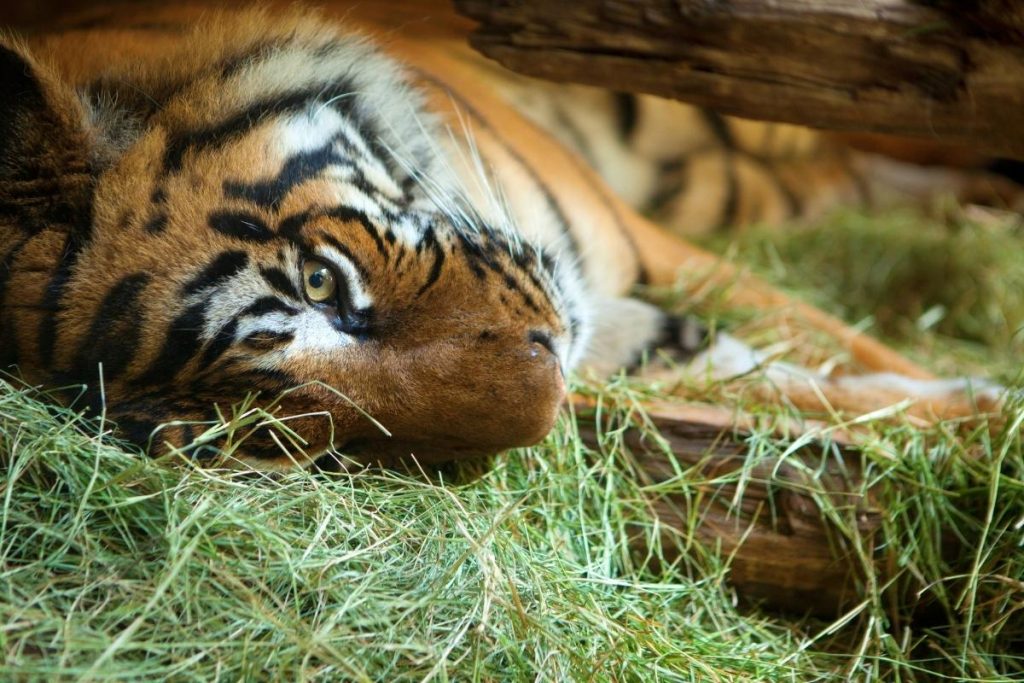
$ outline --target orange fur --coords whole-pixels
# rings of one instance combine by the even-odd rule
[[[274,469],[305,463],[334,448],[373,461],[467,457],[536,442],[549,431],[565,393],[563,374],[577,361],[606,370],[627,363],[657,340],[662,314],[625,297],[639,280],[670,285],[682,267],[733,283],[733,303],[784,309],[844,342],[862,367],[924,378],[928,374],[868,337],[721,264],[713,256],[661,230],[624,203],[581,159],[500,99],[518,88],[470,53],[460,40],[464,25],[434,8],[371,3],[348,7],[335,22],[298,10],[218,12],[186,7],[102,11],[25,43],[0,38],[0,121],[13,141],[0,148],[0,365],[16,363],[28,381],[52,385],[91,384],[86,403],[105,407],[127,436],[144,444],[155,433],[154,451],[224,449],[249,466]],[[713,166],[740,152],[767,158],[735,166],[742,188],[734,219],[744,223],[782,214],[779,182],[795,186],[808,177],[809,196],[839,198],[852,181],[841,154],[817,154],[818,144],[772,145],[756,126],[731,121],[737,149],[708,151]],[[203,435],[205,428],[249,395],[286,422],[298,437],[298,456],[284,452],[288,434],[259,423],[241,444]],[[326,308],[301,296],[301,265],[310,258],[331,262],[345,293]],[[839,383],[824,385],[826,401],[867,410],[894,395],[851,392]],[[698,190],[669,221],[694,219],[718,205]],[[353,26],[371,34],[404,72],[351,41]],[[590,327],[621,336],[586,356],[582,347]],[[956,395],[934,410],[961,414],[973,408]],[[488,192],[503,187],[505,203]]]
[[[530,248],[518,255],[501,232],[461,235],[439,215],[421,217],[426,226],[415,244],[396,239],[386,219],[364,228],[360,215],[330,216],[335,188],[327,179],[312,177],[284,193],[272,207],[226,196],[225,182],[252,188],[280,171],[286,155],[278,152],[274,120],[248,127],[207,150],[199,142],[185,149],[172,172],[165,168],[176,139],[223,126],[225,106],[243,110],[267,94],[240,87],[233,97],[219,70],[226,61],[263,43],[278,43],[305,55],[340,38],[336,29],[297,12],[273,18],[251,13],[216,17],[191,39],[143,41],[134,32],[75,32],[42,37],[31,51],[63,75],[60,83],[45,82],[45,107],[57,120],[33,120],[30,112],[10,111],[19,136],[39,144],[8,163],[47,166],[34,186],[70,183],[85,159],[70,164],[58,155],[73,149],[87,157],[96,146],[79,140],[96,135],[71,93],[97,76],[159,101],[140,136],[108,166],[93,171],[90,195],[78,198],[73,210],[92,219],[77,226],[55,226],[51,217],[26,214],[0,227],[0,252],[9,256],[2,343],[28,381],[54,384],[99,381],[95,361],[103,362],[104,396],[110,415],[142,442],[160,422],[202,423],[254,392],[280,415],[308,415],[289,423],[310,460],[333,446],[383,462],[413,453],[422,459],[462,457],[535,442],[549,431],[565,392],[557,354],[545,347],[570,334],[567,314],[559,309],[557,288]],[[290,252],[335,247],[346,250],[365,275],[374,315],[369,339],[328,351],[320,347],[284,354],[233,345],[204,368],[204,356],[217,342],[194,337],[222,302],[183,302],[217,254],[249,268],[211,275],[210,279],[248,276],[254,267],[286,269],[300,258]],[[245,442],[234,455],[271,469],[290,461],[275,442],[286,437],[265,431]],[[155,449],[187,446],[204,428],[196,423],[161,430]],[[294,240],[245,238],[246,225],[270,226],[281,236],[288,218],[304,218]],[[17,183],[6,177],[0,197],[14,212],[24,204]],[[25,49],[11,43],[6,56],[12,72],[33,65]],[[227,233],[209,228],[220,214],[235,211],[239,217]],[[82,241],[65,279],[61,274],[72,241]],[[55,323],[49,351],[43,349],[47,322]],[[178,361],[167,363],[187,343],[197,347]],[[107,357],[102,346],[114,344],[123,357]],[[47,291],[60,285],[64,291],[49,304]],[[287,73],[278,88],[286,92],[295,73]],[[144,294],[111,294],[142,286]],[[388,427],[389,438],[365,414]],[[473,259],[458,252],[465,249],[481,252]],[[496,399],[506,404],[500,413],[491,409]],[[289,309],[303,308],[302,302],[288,300]],[[68,59],[84,49],[87,59]],[[245,324],[237,312],[231,324]]]

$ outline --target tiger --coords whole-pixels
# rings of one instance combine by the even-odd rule
[[[614,180],[640,164],[609,153],[600,159],[565,138],[580,135],[581,122],[547,130],[522,81],[489,66],[448,33],[418,21],[375,23],[394,3],[346,6],[334,16],[300,7],[131,7],[92,11],[42,31],[0,36],[0,365],[32,384],[57,389],[63,401],[113,421],[120,436],[155,455],[174,453],[191,459],[273,471],[307,467],[328,453],[386,465],[471,458],[537,443],[548,434],[562,410],[571,373],[609,374],[634,367],[655,348],[672,348],[691,366],[721,376],[765,366],[798,394],[812,378],[833,399],[881,391],[885,400],[910,395],[961,406],[968,392],[961,380],[935,380],[866,336],[758,284],[741,289],[741,302],[788,306],[842,340],[870,375],[835,379],[775,362],[733,338],[715,335],[632,295],[636,284],[673,284],[680,270],[720,267],[716,258],[650,222],[636,206],[651,201],[668,172],[651,175],[642,193]],[[255,406],[275,417],[236,434],[207,428],[228,420],[239,405]],[[732,206],[714,221],[775,217],[776,209],[748,207],[734,188]],[[678,216],[709,222],[674,193]],[[606,119],[620,126],[632,103]],[[836,189],[856,176],[840,172]]]

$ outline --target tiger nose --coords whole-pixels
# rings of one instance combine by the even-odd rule
[[[515,373],[517,377],[507,384],[503,397],[505,408],[501,412],[501,426],[490,431],[490,436],[504,448],[532,445],[543,439],[553,426],[560,406],[565,398],[566,389],[564,368],[560,359],[558,339],[549,331],[533,328],[526,334],[526,353],[520,356],[520,365]]]
[[[413,362],[405,367],[400,379],[392,380],[395,386],[402,386],[408,376],[416,376],[425,393],[413,411],[406,402],[393,402],[373,415],[392,432],[384,439],[374,429],[345,445],[367,454],[400,460],[413,454],[422,462],[454,460],[493,454],[512,448],[532,445],[543,439],[554,425],[566,393],[565,379],[558,355],[560,340],[546,329],[485,329],[474,333],[475,343],[460,347],[447,342],[439,343],[436,354],[401,358]]]
[[[553,361],[559,364],[559,369],[562,370],[560,361],[552,334],[546,330],[533,329],[528,332],[527,339],[529,346],[529,353],[530,357],[536,359]]]

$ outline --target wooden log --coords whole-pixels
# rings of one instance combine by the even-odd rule
[[[661,443],[643,436],[644,430],[629,426],[624,433],[624,443],[636,464],[637,474],[649,487],[651,508],[661,525],[662,557],[671,562],[682,552],[698,552],[686,542],[689,538],[706,549],[714,549],[729,562],[728,580],[742,598],[776,609],[835,618],[863,598],[863,581],[868,572],[885,578],[887,565],[874,557],[873,539],[882,519],[878,500],[870,490],[865,493],[860,458],[849,433],[827,431],[817,423],[784,423],[775,427],[781,438],[818,435],[783,459],[764,457],[748,467],[747,437],[755,426],[752,418],[721,408],[671,404],[645,404],[645,415],[657,429]],[[583,438],[596,447],[600,428],[586,417],[588,406],[577,404]],[[638,529],[635,536],[638,551],[643,551],[650,532]],[[687,471],[686,485],[658,486],[678,477],[681,471]],[[863,565],[865,555],[872,566]]]
[[[996,155],[1024,158],[1024,128],[1019,113],[1024,102],[1024,5],[1014,0],[856,0],[575,0],[566,3],[543,0],[454,0],[459,11],[481,23],[470,40],[477,49],[511,69],[542,78],[666,96],[742,117],[800,124],[818,128],[918,136],[941,142],[966,144]]]

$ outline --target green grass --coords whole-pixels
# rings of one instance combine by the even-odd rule
[[[810,229],[753,229],[718,245],[720,249],[775,282],[860,327],[891,341],[943,374],[982,372],[1011,382],[1021,371],[1020,359],[1024,357],[1024,220],[1016,215],[993,215],[984,222],[973,221],[956,209],[947,207],[948,216],[928,218],[911,209],[889,210],[877,216],[853,211],[840,212]]]
[[[864,450],[864,469],[886,511],[878,538],[861,538],[849,515],[818,495],[824,511],[871,567],[870,542],[892,566],[867,578],[856,609],[835,622],[766,612],[737,600],[728,582],[728,559],[690,545],[693,528],[662,536],[646,502],[655,494],[685,496],[742,482],[760,459],[780,456],[786,446],[761,433],[750,438],[752,460],[738,472],[714,479],[685,466],[667,483],[644,485],[620,429],[609,430],[595,447],[586,446],[569,414],[542,445],[497,457],[487,466],[465,466],[427,477],[396,473],[255,475],[208,471],[143,458],[120,447],[104,425],[53,407],[36,393],[2,382],[0,391],[0,587],[0,679],[365,680],[825,681],[830,680],[1024,680],[1024,404],[1007,405],[1001,427],[914,429],[896,419],[871,425]],[[897,325],[889,330],[911,349],[945,363],[982,365],[1007,378],[1019,372],[997,334],[967,341],[941,336],[935,325]],[[608,411],[624,413],[648,390],[622,378],[594,390]],[[837,307],[844,284],[834,298],[806,277],[772,261],[775,279],[818,291],[819,303]],[[1008,285],[985,290],[989,308],[1015,305]],[[823,237],[792,257],[813,270],[813,249],[835,251]],[[646,551],[629,541],[638,531],[648,539]],[[851,215],[838,229],[869,220]],[[750,257],[754,237],[738,251]],[[1016,267],[1011,259],[984,268]],[[855,319],[863,311],[846,298]],[[910,614],[923,601],[927,614]]]

